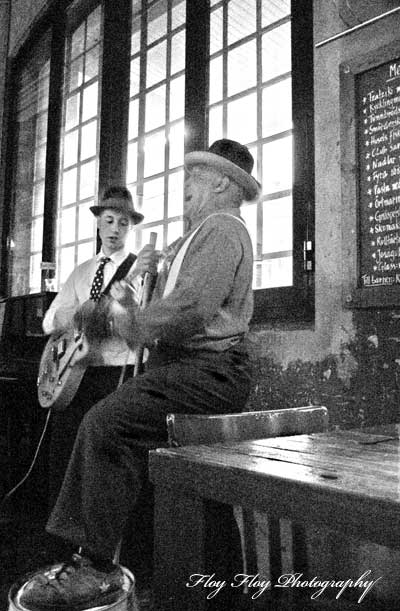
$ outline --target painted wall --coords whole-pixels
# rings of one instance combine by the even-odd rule
[[[316,270],[315,274],[316,310],[315,322],[307,328],[265,326],[254,330],[251,335],[257,372],[256,384],[250,404],[250,408],[290,406],[310,403],[323,404],[329,408],[331,424],[343,427],[359,424],[393,420],[399,417],[399,391],[400,325],[397,311],[373,310],[365,313],[347,308],[346,299],[356,285],[356,202],[343,201],[343,180],[355,181],[355,168],[341,168],[339,67],[341,63],[358,58],[395,40],[399,32],[400,12],[315,49],[315,129],[316,241],[315,248]],[[315,0],[314,42],[318,43],[334,35],[395,7],[398,3],[390,2],[366,3],[359,0],[336,2],[329,0]]]

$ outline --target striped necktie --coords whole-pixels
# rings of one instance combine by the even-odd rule
[[[99,301],[101,294],[101,290],[103,285],[104,277],[104,268],[107,262],[111,260],[109,257],[101,257],[99,265],[94,276],[90,292],[90,299],[96,302]]]

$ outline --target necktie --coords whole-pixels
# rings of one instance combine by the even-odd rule
[[[104,268],[107,262],[111,260],[109,257],[101,257],[99,265],[94,276],[90,292],[90,299],[96,302],[99,301],[104,278]]]

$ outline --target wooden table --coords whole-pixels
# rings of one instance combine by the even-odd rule
[[[167,600],[180,601],[180,608],[193,611],[205,608],[205,590],[199,587],[191,588],[186,587],[190,574],[204,574],[204,541],[207,500],[245,506],[305,523],[336,529],[343,533],[391,547],[400,549],[400,425],[390,425],[376,429],[341,431],[210,445],[192,446],[173,449],[160,449],[150,452],[150,478],[155,488],[155,591],[158,608],[168,608]]]

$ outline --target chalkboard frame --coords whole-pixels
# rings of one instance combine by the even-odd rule
[[[360,201],[357,132],[357,109],[356,88],[357,78],[363,73],[372,69],[377,68],[388,62],[396,60],[400,62],[400,41],[396,41],[364,55],[341,63],[339,67],[340,89],[340,150],[341,172],[342,218],[342,252],[343,266],[347,268],[347,272],[344,276],[342,291],[343,302],[346,307],[355,308],[388,308],[400,306],[400,285],[393,286],[361,287],[360,270],[360,253],[362,237],[360,231]]]

